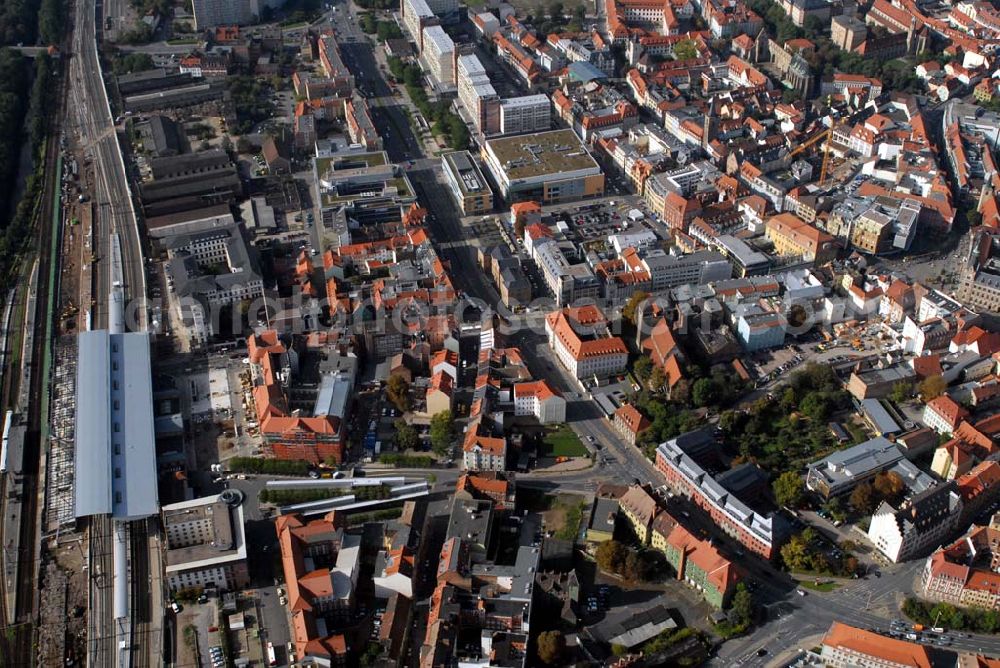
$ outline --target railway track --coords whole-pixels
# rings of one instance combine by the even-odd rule
[[[129,549],[131,557],[129,564],[130,572],[130,605],[132,637],[131,668],[150,668],[150,637],[152,619],[149,558],[149,544],[148,519],[130,523],[130,536]]]
[[[113,524],[109,516],[96,515],[91,517],[87,531],[88,541],[88,560],[90,571],[90,582],[88,600],[88,634],[87,665],[93,668],[110,668],[116,665],[115,649],[114,645],[115,631],[111,622],[113,602]]]
[[[0,635],[0,665],[4,668],[33,666],[34,633],[39,604],[38,591],[40,552],[37,524],[40,469],[43,440],[47,437],[49,376],[51,368],[51,344],[54,331],[54,305],[58,289],[59,239],[61,225],[58,204],[61,173],[58,141],[47,141],[45,156],[45,181],[38,225],[38,242],[40,266],[49,270],[40,272],[36,305],[38,316],[35,320],[36,331],[33,339],[32,359],[37,361],[31,365],[28,379],[32,398],[26,409],[27,431],[24,444],[21,480],[22,506],[17,554],[5,557],[16,558],[19,566],[13,614],[8,609],[4,611],[6,617],[14,621]],[[64,98],[61,82],[57,100]],[[50,118],[50,137],[53,122]]]

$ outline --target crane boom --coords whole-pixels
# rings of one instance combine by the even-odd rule
[[[789,159],[803,152],[811,147],[821,140],[825,140],[823,147],[823,159],[820,176],[819,185],[824,185],[828,170],[830,147],[832,140],[832,128],[828,128],[812,136],[793,150],[788,155]]]

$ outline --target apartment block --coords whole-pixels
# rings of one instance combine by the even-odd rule
[[[431,75],[438,84],[445,85],[455,84],[455,44],[439,24],[424,27],[422,41],[423,48],[421,52],[430,71]]]
[[[551,126],[551,107],[548,96],[540,94],[503,99],[499,102],[500,134],[507,135],[538,132],[549,130]]]
[[[403,20],[403,24],[417,46],[417,52],[423,52],[423,31],[425,27],[438,24],[438,19],[430,8],[425,0],[402,0],[400,11]]]
[[[710,541],[698,538],[678,523],[667,536],[664,552],[667,560],[675,570],[678,580],[686,582],[699,591],[704,599],[714,608],[721,609],[728,605],[737,585],[743,578],[742,572],[736,565],[724,557]]]
[[[477,130],[484,135],[493,135],[500,132],[500,99],[494,88],[484,67],[478,57],[472,54],[458,55],[456,62],[456,84],[459,102],[471,117]]]
[[[885,668],[920,667],[940,665],[937,660],[937,650],[931,646],[888,637],[884,635],[854,627],[835,621],[821,642],[820,659],[822,665],[832,668],[856,668],[860,666]]]
[[[515,416],[533,416],[541,424],[558,424],[566,421],[566,400],[544,380],[539,380],[530,382],[514,383],[513,388]]]
[[[447,153],[442,156],[442,165],[445,178],[452,196],[464,215],[482,214],[493,210],[493,192],[472,157],[468,151]]]
[[[754,510],[737,495],[725,487],[704,469],[696,460],[703,453],[714,447],[714,438],[709,431],[699,430],[681,435],[658,446],[656,453],[656,466],[676,493],[687,497],[709,515],[718,528],[736,540],[747,549],[767,559],[774,557],[786,530],[778,516],[764,515]]]

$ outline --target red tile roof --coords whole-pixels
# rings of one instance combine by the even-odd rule
[[[596,306],[586,306],[577,308],[568,308],[552,313],[547,316],[548,323],[555,335],[576,361],[583,359],[607,355],[622,354],[627,355],[628,350],[621,338],[611,336],[585,339],[576,331],[576,326],[587,327],[597,325],[606,322],[603,314]]]
[[[650,427],[651,423],[640,411],[630,404],[625,404],[618,409],[615,414],[616,420],[621,422],[632,434],[637,435],[641,433]]]
[[[821,643],[825,646],[849,650],[856,653],[873,657],[889,663],[916,668],[933,668],[931,651],[925,646],[891,638],[846,625],[835,621]]]
[[[742,578],[742,574],[737,566],[721,555],[711,543],[697,538],[681,525],[677,524],[673,529],[667,539],[667,544],[683,552],[686,560],[695,565],[706,574],[708,581],[720,592],[725,593]]]
[[[948,424],[954,429],[959,423],[959,422],[969,415],[969,411],[956,402],[947,395],[942,395],[927,403],[927,407],[937,414]]]

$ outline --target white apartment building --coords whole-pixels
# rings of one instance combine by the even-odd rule
[[[427,0],[427,4],[430,9],[436,16],[450,18],[458,13],[459,9],[459,4],[458,0]]]
[[[566,400],[560,396],[543,380],[529,382],[517,383],[513,386],[514,396],[515,416],[533,416],[542,424],[561,423],[566,421]]]
[[[485,135],[495,134],[500,131],[499,109],[500,99],[494,88],[484,67],[478,57],[472,54],[458,56],[456,64],[456,83],[459,101],[473,119],[476,129]]]
[[[969,415],[968,410],[949,396],[943,395],[927,403],[922,413],[922,420],[926,426],[941,434],[951,434],[956,430],[961,421]]]
[[[247,552],[244,530],[243,506],[227,504],[220,496],[210,496],[168,505],[161,509],[166,538],[165,569],[168,586],[171,591],[188,588],[213,585],[221,589],[232,590],[248,585]]]
[[[423,47],[423,31],[424,27],[436,23],[436,17],[425,0],[402,0],[401,9],[403,24],[406,30],[417,44],[418,51],[422,51]]]
[[[438,84],[455,84],[455,45],[450,37],[440,25],[426,26],[423,31],[423,46],[422,53],[432,76]]]
[[[640,264],[650,276],[652,290],[656,292],[690,283],[701,285],[732,278],[732,266],[720,253],[713,251],[700,251],[689,254],[674,255],[656,248],[643,254]]]
[[[546,131],[551,127],[551,108],[549,96],[541,94],[502,99],[499,106],[500,118],[500,131],[503,135]]]
[[[892,638],[834,621],[822,642],[820,653],[820,665],[832,668],[910,668],[914,666],[935,666],[935,647]]]
[[[628,3],[624,7],[624,19],[627,24],[638,23],[645,24],[650,26],[662,24],[664,17],[663,5],[635,4]]]
[[[465,470],[478,471],[506,471],[506,440],[501,438],[478,436],[473,432],[468,435],[463,445],[463,466]]]
[[[564,306],[581,299],[598,299],[601,295],[601,282],[587,263],[570,264],[558,243],[551,239],[545,238],[535,242],[532,249],[532,257],[540,269],[548,287],[554,296],[559,306]]]
[[[922,556],[941,545],[954,528],[962,510],[962,500],[952,483],[942,483],[933,486],[906,499],[897,510],[884,500],[872,518],[868,533],[868,537],[880,552],[892,562],[897,563]]]
[[[208,0],[192,0],[192,10],[196,29],[200,31],[222,25],[243,25],[256,22],[265,8],[277,9],[284,4],[283,0]]]

